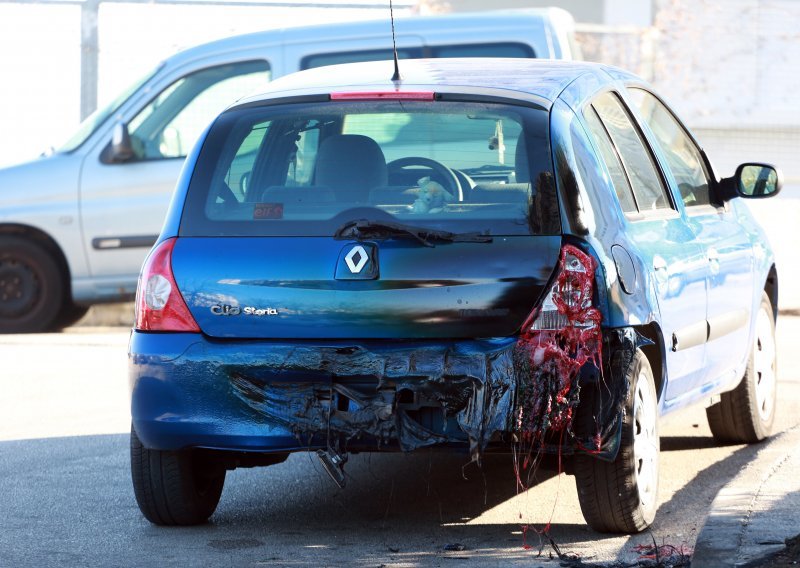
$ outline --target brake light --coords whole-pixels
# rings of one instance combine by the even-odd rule
[[[377,91],[375,92],[342,92],[330,94],[330,100],[334,101],[349,100],[409,100],[434,101],[434,92],[422,91],[393,91],[381,92]]]
[[[596,265],[594,258],[572,245],[566,245],[562,247],[557,277],[544,297],[541,305],[532,312],[522,329],[523,334],[539,331],[556,331],[571,328],[591,328],[599,325],[602,316],[598,310],[592,306]]]
[[[173,248],[178,239],[172,238],[161,243],[153,250],[145,262],[140,276],[136,300],[136,315],[135,330],[146,331],[199,332],[200,330],[189,310],[177,286],[172,271],[171,261]]]

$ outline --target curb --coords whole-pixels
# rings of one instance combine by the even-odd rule
[[[745,564],[783,548],[782,538],[756,542],[758,549],[747,545],[747,530],[763,512],[769,515],[773,526],[780,527],[784,521],[790,527],[784,538],[793,537],[799,530],[796,509],[780,506],[787,495],[800,491],[800,476],[790,474],[788,483],[780,483],[776,475],[784,468],[794,467],[790,462],[798,462],[797,456],[800,445],[800,425],[796,425],[771,441],[759,451],[755,459],[730,482],[720,490],[712,503],[708,517],[697,538],[691,565],[704,568],[727,568]],[[759,511],[759,505],[779,505],[766,511]],[[765,486],[773,480],[778,485]]]

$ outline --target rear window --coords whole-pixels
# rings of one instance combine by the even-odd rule
[[[547,112],[541,109],[484,103],[395,101],[340,101],[243,108],[224,113],[213,126],[203,146],[190,185],[180,231],[185,236],[279,236],[283,235],[330,236],[345,223],[354,219],[391,220],[422,227],[459,232],[477,231],[493,235],[556,234],[560,231],[550,155]]]

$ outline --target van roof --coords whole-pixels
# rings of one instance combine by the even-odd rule
[[[278,44],[289,45],[294,43],[325,42],[357,38],[386,36],[387,47],[391,47],[391,32],[388,8],[384,17],[353,22],[345,22],[317,25],[279,28],[228,37],[192,47],[178,53],[170,58],[176,60],[192,59],[210,53],[218,53],[245,48]],[[472,28],[479,30],[501,28],[507,31],[517,29],[532,33],[535,27],[541,27],[546,19],[563,25],[572,21],[572,15],[560,8],[524,8],[425,16],[403,16],[395,18],[397,36],[419,33],[432,34],[443,31],[442,20],[446,18],[448,27],[457,26],[461,32],[467,32]]]
[[[636,76],[619,69],[597,63],[554,60],[513,58],[451,58],[401,60],[399,64],[402,80],[398,85],[391,81],[394,69],[392,61],[365,62],[328,66],[294,73],[280,78],[269,84],[263,93],[240,100],[236,106],[287,97],[349,92],[379,92],[427,90],[442,93],[473,93],[526,100],[548,108],[568,85],[582,75],[595,75],[602,84],[617,79],[636,78]]]

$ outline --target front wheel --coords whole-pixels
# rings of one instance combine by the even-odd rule
[[[205,523],[215,510],[220,499],[225,479],[226,470],[206,457],[202,452],[194,450],[166,451],[152,450],[145,448],[132,427],[130,441],[131,471],[135,498],[143,515],[151,522],[157,525],[194,525]]]
[[[575,457],[575,475],[581,509],[587,523],[596,531],[607,533],[638,533],[645,529],[653,522],[657,508],[657,495],[659,476],[659,458],[658,413],[657,394],[651,367],[645,355],[638,349],[626,378],[630,385],[623,419],[620,450],[614,462],[603,461],[587,455],[580,455]]]
[[[718,441],[728,443],[756,443],[771,435],[774,422],[777,390],[775,322],[771,303],[766,293],[762,293],[762,298],[755,324],[755,335],[746,369],[739,385],[732,391],[721,394],[719,402],[706,409],[707,419],[714,438]]]

